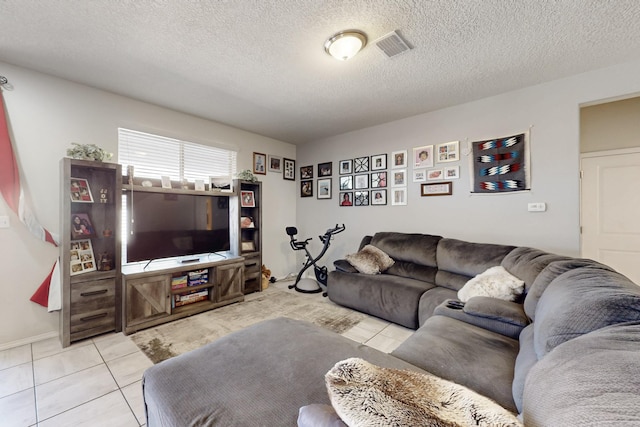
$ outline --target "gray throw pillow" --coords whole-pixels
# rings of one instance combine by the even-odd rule
[[[385,252],[372,245],[366,245],[357,254],[349,254],[344,258],[361,273],[368,274],[379,274],[386,270],[394,264],[394,260],[389,257]]]

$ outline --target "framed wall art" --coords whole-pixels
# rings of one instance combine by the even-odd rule
[[[71,215],[71,235],[72,239],[87,238],[95,236],[94,228],[89,217],[87,213],[76,213]]]
[[[301,179],[305,180],[307,179],[311,179],[314,177],[313,170],[313,166],[305,166],[300,168],[300,175]]]
[[[339,179],[339,186],[341,191],[344,190],[353,190],[353,177],[354,176],[351,175],[347,176],[341,176]]]
[[[72,276],[92,271],[96,271],[96,265],[91,240],[87,239],[82,240],[78,240],[70,242],[70,275]]]
[[[383,190],[372,190],[371,193],[371,205],[386,205],[387,203],[387,190],[385,189]]]
[[[427,173],[426,169],[413,169],[413,182],[421,182],[426,181],[427,177]]]
[[[253,173],[255,174],[259,174],[266,175],[266,169],[267,157],[265,154],[261,153],[253,152]]]
[[[407,205],[407,191],[406,187],[402,187],[404,188],[393,188],[391,191],[391,205]]]
[[[406,173],[407,173],[406,169],[398,169],[400,170],[396,170],[392,171],[392,185],[393,187],[397,187],[406,186],[407,184]]]
[[[72,202],[81,203],[93,203],[93,199],[87,179],[79,178],[75,178],[71,177],[70,180],[70,196]]]
[[[255,207],[255,203],[254,192],[252,191],[241,191],[241,207]]]
[[[387,169],[387,154],[378,154],[380,155],[375,155],[371,156],[371,163],[370,167],[372,171],[381,170]]]
[[[406,168],[407,166],[407,150],[399,150],[401,151],[396,151],[392,152],[391,156],[392,158],[392,168]]]
[[[446,143],[436,145],[437,159],[437,163],[446,162],[452,162],[460,160],[459,151],[459,141],[453,141]]]
[[[445,167],[443,168],[444,172],[444,179],[458,179],[460,176],[460,167],[458,166],[452,166],[450,167]]]
[[[368,172],[369,170],[369,157],[358,157],[354,159],[354,162],[353,167],[354,173]]]
[[[443,179],[443,169],[433,169],[427,171],[427,180],[439,180]]]
[[[345,160],[341,160],[339,163],[339,174],[342,175],[347,174],[351,174],[353,170],[353,160],[349,159]]]
[[[283,161],[283,179],[295,181],[295,160],[284,158]]]
[[[331,197],[331,182],[332,182],[331,178],[327,178],[323,179],[318,179],[317,184],[317,198],[320,199],[330,199]]]
[[[347,206],[345,207],[353,206],[353,192],[340,192],[339,195],[339,205],[342,206]]]
[[[433,145],[427,145],[413,148],[413,164],[414,168],[422,168],[433,167],[434,163],[433,156]]]
[[[312,197],[313,195],[313,181],[311,180],[302,180],[300,183],[300,196],[303,197]]]
[[[448,182],[434,183],[427,183],[421,184],[421,196],[429,196],[452,195],[452,182]]]
[[[355,191],[355,194],[354,199],[355,197],[354,204],[356,206],[368,206],[369,204],[369,191]]]
[[[282,158],[278,156],[269,155],[269,171],[272,172],[281,173],[282,171]]]
[[[369,188],[369,174],[358,174],[360,175],[355,175],[354,180],[355,178],[355,183],[354,187],[356,190]]]
[[[371,188],[383,188],[387,187],[387,172],[385,171],[383,172],[372,172],[371,175]]]
[[[326,163],[322,163],[318,164],[318,178],[323,177],[327,177],[332,175],[332,162],[324,162]]]

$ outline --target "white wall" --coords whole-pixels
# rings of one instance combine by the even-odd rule
[[[459,140],[463,149],[470,142],[508,135],[531,129],[531,163],[532,179],[530,192],[498,195],[470,195],[468,157],[463,156],[462,161],[446,165],[460,165],[461,178],[453,181],[453,196],[421,197],[419,184],[410,182],[408,188],[409,197],[407,206],[338,207],[338,178],[335,172],[332,179],[333,196],[331,200],[298,198],[298,225],[301,235],[316,236],[335,223],[345,223],[348,230],[337,236],[323,263],[330,265],[332,261],[356,250],[362,236],[380,231],[421,232],[472,241],[531,246],[557,253],[578,256],[580,249],[579,220],[579,112],[580,104],[640,92],[640,61],[575,76],[430,113],[400,120],[304,145],[298,148],[298,162],[300,166],[333,161],[335,171],[340,160],[407,149],[410,155],[413,147]],[[527,213],[528,202],[546,202],[548,211],[540,213]],[[316,251],[320,244],[316,237],[313,244]]]
[[[72,142],[96,144],[111,152],[117,153],[117,127],[125,127],[206,144],[225,144],[239,149],[238,170],[251,169],[253,151],[296,159],[296,146],[217,123],[145,103],[0,62],[0,74],[4,75],[14,87],[14,91],[4,91],[4,97],[16,154],[22,174],[22,184],[31,197],[33,210],[42,225],[57,235],[59,228],[59,162]],[[5,302],[0,314],[0,349],[51,335],[58,335],[58,313],[47,313],[46,309],[28,300],[49,272],[58,254],[56,249],[32,236],[0,197],[0,215],[10,215],[11,225],[10,229],[0,229],[0,288]],[[277,275],[285,274],[295,266],[295,257],[288,247],[284,228],[295,222],[296,187],[294,182],[283,180],[282,174],[269,173],[258,177],[263,183],[263,222],[268,225],[263,230],[264,263]]]

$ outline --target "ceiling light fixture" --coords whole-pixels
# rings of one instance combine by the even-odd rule
[[[367,35],[358,30],[346,30],[338,33],[329,38],[324,45],[325,51],[334,58],[340,60],[348,60],[357,54],[360,50],[366,46],[367,42]]]

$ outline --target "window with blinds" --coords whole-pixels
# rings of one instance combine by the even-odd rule
[[[209,177],[216,176],[234,176],[236,172],[237,152],[232,150],[198,144],[122,128],[118,128],[118,162],[123,165],[122,169],[125,174],[128,166],[133,166],[135,177],[159,178],[163,176],[169,176],[171,180],[179,181],[186,180],[192,182],[199,179],[209,182]]]

